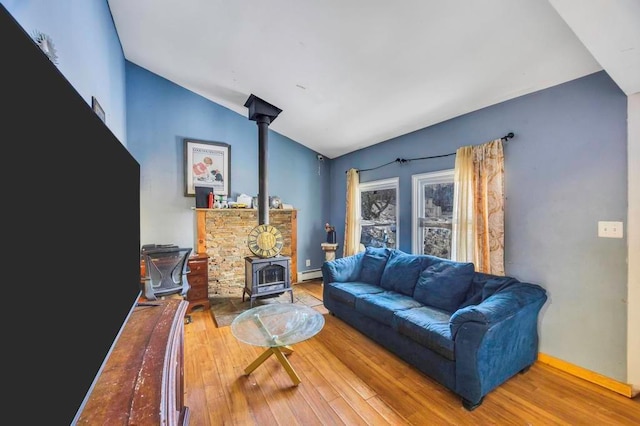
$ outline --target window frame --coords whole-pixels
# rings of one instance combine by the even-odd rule
[[[424,186],[433,184],[454,183],[454,168],[444,170],[417,174],[412,175],[412,254],[423,254],[423,238],[421,234],[421,228],[418,224],[418,220],[420,216],[420,212],[424,210]]]
[[[399,177],[394,177],[392,178],[383,179],[365,182],[359,184],[358,193],[358,204],[360,211],[360,216],[359,220],[360,224],[360,234],[362,234],[362,191],[372,191],[379,190],[394,189],[396,194],[395,230],[395,248],[400,248],[400,225],[399,221],[400,213],[400,200],[399,181]]]

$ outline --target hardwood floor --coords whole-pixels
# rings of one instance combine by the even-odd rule
[[[460,398],[330,314],[322,305],[317,309],[325,315],[325,328],[312,339],[295,345],[289,359],[303,383],[293,388],[288,375],[273,356],[248,376],[242,371],[264,350],[237,341],[231,333],[230,327],[216,328],[209,311],[192,312],[192,323],[185,324],[185,373],[186,403],[191,413],[191,425],[500,425],[640,425],[640,398],[630,399],[538,362],[526,374],[519,374],[486,396],[482,405],[471,413],[462,407]],[[321,299],[322,290],[320,281],[298,284]]]

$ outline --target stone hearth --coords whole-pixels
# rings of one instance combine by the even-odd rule
[[[242,296],[245,285],[245,257],[254,255],[249,249],[247,243],[248,234],[258,223],[257,209],[196,209],[197,231],[197,253],[205,253],[209,256],[208,265],[209,280],[208,285],[208,297],[229,296]],[[279,229],[284,239],[284,245],[280,254],[291,258],[290,269],[291,283],[297,283],[297,210],[291,209],[270,209],[269,214],[269,223]]]

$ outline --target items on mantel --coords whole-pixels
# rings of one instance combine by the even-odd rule
[[[208,189],[203,193],[200,192],[200,187],[196,187],[196,209],[200,208],[217,209],[233,208],[250,209],[258,209],[258,196],[252,197],[244,193],[237,196],[236,201],[232,201],[225,195],[215,194]],[[269,196],[269,209],[293,209],[293,205],[289,204],[283,203],[280,197],[276,196]]]

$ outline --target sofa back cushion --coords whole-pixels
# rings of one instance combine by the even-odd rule
[[[364,252],[360,252],[353,255],[334,259],[329,261],[325,260],[322,266],[322,275],[324,284],[328,284],[334,282],[347,282],[358,281],[360,274]]]
[[[371,284],[380,285],[380,280],[386,264],[391,252],[391,249],[385,248],[366,247],[362,262],[362,267],[360,273],[360,281]]]
[[[408,296],[413,296],[414,289],[418,278],[422,270],[427,266],[428,262],[426,256],[408,254],[400,250],[392,250],[381,277],[380,286],[387,290],[392,290]]]
[[[416,300],[425,305],[435,307],[450,312],[455,312],[464,300],[471,283],[474,273],[474,263],[457,262],[444,259],[433,263],[421,272],[416,284],[413,297]]]
[[[473,276],[472,281],[464,301],[458,309],[471,305],[477,305],[495,293],[514,284],[520,282],[513,277],[501,276],[479,272],[475,272]]]

